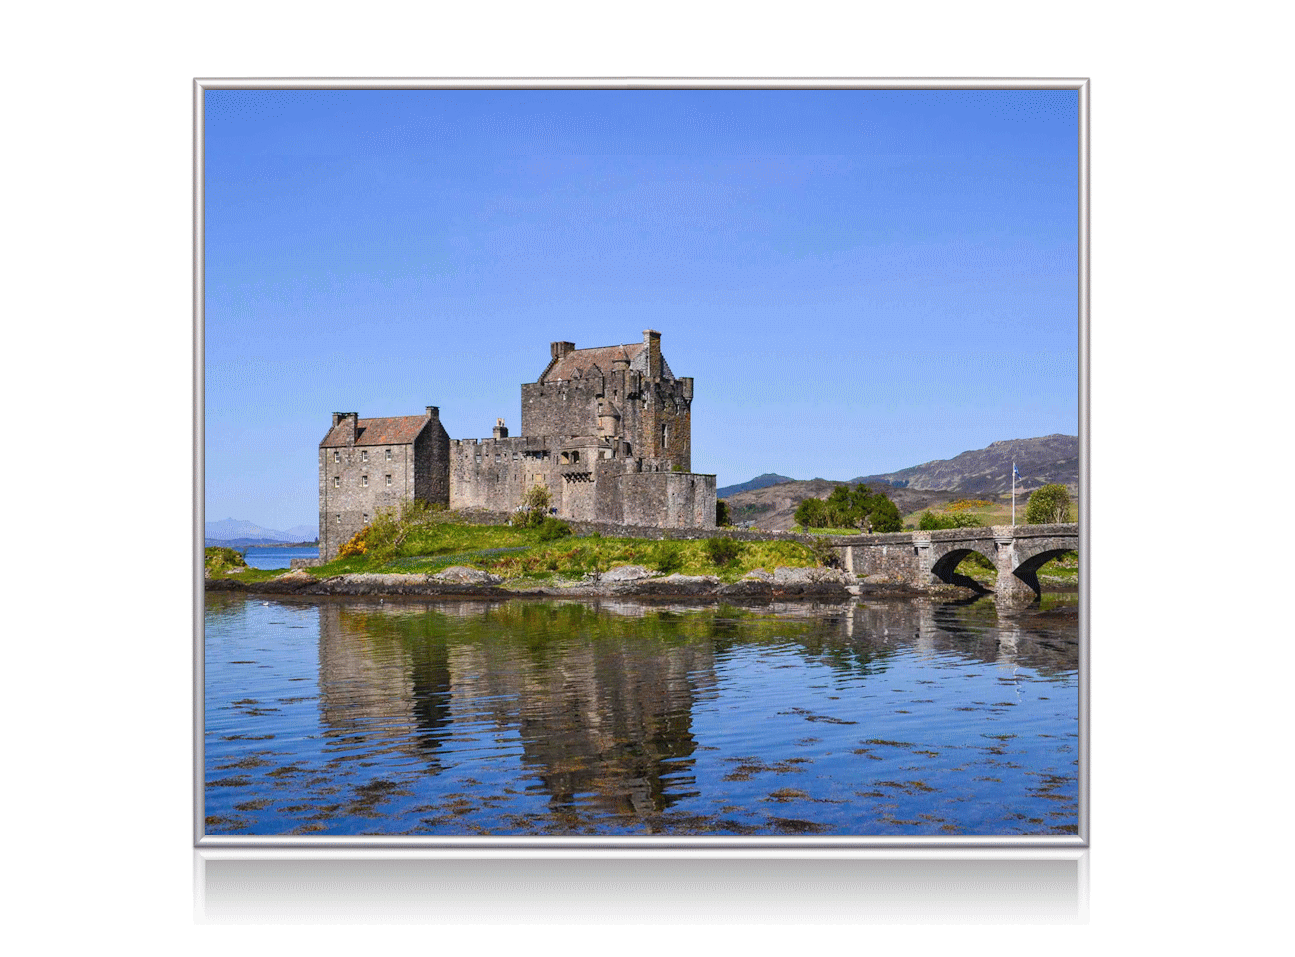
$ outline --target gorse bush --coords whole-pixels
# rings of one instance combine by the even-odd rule
[[[368,551],[368,542],[371,526],[365,526],[348,540],[339,550],[337,558],[346,558],[366,555]]]
[[[411,532],[428,525],[445,522],[445,506],[410,498],[399,505],[379,510],[371,522],[353,536],[339,551],[338,558],[365,556],[375,562],[388,562],[397,557],[404,542]]]
[[[957,512],[972,509],[977,509],[990,508],[993,504],[987,500],[971,499],[960,499],[950,502],[945,506],[945,510],[951,512]]]

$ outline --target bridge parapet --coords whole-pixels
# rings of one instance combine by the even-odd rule
[[[858,577],[879,576],[923,587],[945,584],[970,584],[956,574],[956,568],[968,554],[978,552],[993,561],[998,571],[996,593],[999,598],[1011,601],[1031,600],[1039,595],[1037,569],[1051,558],[1079,547],[1078,524],[1062,524],[977,527],[875,535],[843,536],[830,542],[843,553],[843,566]]]

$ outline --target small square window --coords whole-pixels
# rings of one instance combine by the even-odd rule
[[[392,485],[392,476],[389,474],[385,476],[386,483],[387,487]]]
[[[334,480],[334,488],[340,488],[340,477],[335,475]]]
[[[364,464],[368,462],[368,454],[367,450],[361,452],[361,460]]]
[[[364,474],[361,478],[361,484],[364,488],[368,486],[368,476]]]
[[[392,450],[388,448],[385,453],[386,461],[392,461]]]
[[[342,517],[340,513],[339,512],[336,516],[336,522],[340,525],[342,521]]]
[[[334,462],[340,462],[340,451],[334,450]]]

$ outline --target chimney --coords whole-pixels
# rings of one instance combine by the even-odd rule
[[[573,342],[560,341],[551,343],[551,359],[556,360],[560,359],[564,356],[576,348]]]
[[[648,379],[659,379],[662,373],[661,352],[660,345],[661,333],[655,330],[643,330],[644,341],[648,354]]]
[[[439,421],[439,407],[430,405],[426,406],[426,415],[431,419],[435,421]]]
[[[342,434],[345,439],[347,445],[354,445],[358,426],[358,412],[333,412],[332,419],[334,429],[341,426],[343,430]]]
[[[504,418],[497,418],[496,425],[493,430],[493,438],[498,439],[507,438],[509,434],[506,426]]]

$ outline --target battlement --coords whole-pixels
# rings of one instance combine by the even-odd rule
[[[579,349],[569,340],[550,343],[550,362],[535,382],[521,384],[521,435],[510,436],[504,417],[496,418],[490,438],[449,439],[440,423],[438,407],[432,406],[412,424],[432,437],[390,471],[357,467],[348,501],[351,506],[325,548],[325,507],[330,476],[325,464],[341,459],[369,438],[382,435],[375,424],[398,420],[359,420],[357,413],[335,413],[329,436],[321,446],[321,548],[326,556],[369,520],[382,497],[369,490],[375,485],[391,495],[447,501],[451,508],[476,508],[506,512],[517,508],[536,484],[545,487],[557,515],[579,521],[626,521],[670,527],[713,527],[715,518],[715,478],[691,474],[691,403],[694,396],[694,379],[675,376],[661,350],[661,333],[648,329],[639,343]],[[325,457],[324,445],[338,450]]]

